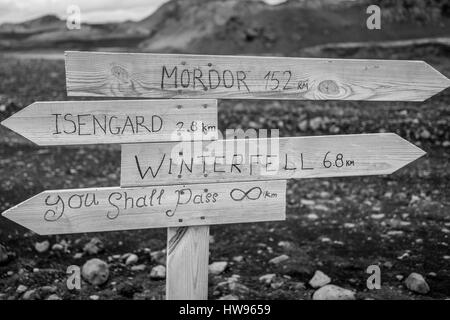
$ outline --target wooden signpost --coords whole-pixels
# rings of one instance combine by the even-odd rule
[[[208,277],[209,225],[218,224],[285,220],[286,179],[390,174],[423,155],[423,151],[393,133],[259,139],[218,140],[217,101],[197,98],[281,99],[407,101],[422,101],[450,86],[450,80],[422,61],[358,60],[149,54],[66,52],[66,77],[68,96],[163,98],[195,98],[191,100],[137,100],[36,102],[1,123],[39,145],[122,143],[121,187],[45,191],[4,212],[4,216],[40,234],[56,234],[168,227],[166,299],[207,299]]]
[[[282,180],[272,181],[233,183],[180,185],[176,186],[161,186],[130,188],[98,188],[58,190],[45,191],[4,212],[4,216],[37,233],[43,235],[123,230],[200,225],[206,225],[281,220],[285,219],[285,200],[286,182]]]
[[[199,140],[217,139],[217,100],[189,100],[129,100],[95,101],[35,102],[2,122],[3,125],[20,134],[31,141],[39,145],[69,145],[119,143],[177,141],[190,134],[195,135]]]
[[[220,140],[209,142],[181,142],[161,143],[157,145],[141,144],[128,144],[122,146],[121,175],[121,187],[133,186],[190,183],[204,183],[234,181],[329,177],[390,174],[425,154],[425,152],[393,133],[380,133],[376,134],[342,135],[264,139]]]
[[[189,55],[177,54],[116,53],[66,52],[66,68],[67,90],[69,96],[137,97],[160,98],[185,98],[258,99],[331,100],[415,101],[423,101],[450,86],[450,80],[422,61],[333,59],[270,57]]]

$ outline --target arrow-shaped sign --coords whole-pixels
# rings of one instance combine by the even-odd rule
[[[138,229],[150,228],[187,226],[284,220],[286,203],[285,199],[286,189],[286,181],[268,181],[248,182],[236,184],[232,183],[146,187],[142,188],[101,188],[45,191],[27,200],[4,212],[3,216],[41,235]]]
[[[38,145],[69,145],[118,143],[174,141],[184,139],[187,133],[199,140],[208,140],[217,139],[217,101],[211,99],[207,100],[189,99],[175,100],[130,100],[94,101],[35,102],[2,122],[1,124],[20,134]]]
[[[121,176],[121,186],[136,186],[169,184],[259,180],[331,177],[390,174],[425,154],[424,151],[393,133],[340,135],[262,139],[219,140],[210,142],[193,142],[146,144],[132,144],[122,145]]]
[[[362,100],[385,101],[422,101],[449,87],[450,80],[423,61],[301,58],[237,56],[226,56],[132,53],[66,52],[66,79],[68,96],[140,97],[159,98],[182,98],[197,97],[228,99],[281,99],[304,100]]]

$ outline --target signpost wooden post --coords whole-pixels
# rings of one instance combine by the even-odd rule
[[[40,234],[56,234],[168,227],[166,299],[207,299],[209,236],[209,225],[219,224],[285,220],[286,179],[390,174],[423,155],[423,151],[393,133],[256,139],[218,140],[217,102],[211,98],[326,100],[422,101],[450,86],[450,80],[422,61],[318,59],[300,58],[110,53],[66,52],[66,82],[69,96],[160,98],[184,98],[180,100],[137,100],[36,102],[1,123],[39,145],[58,145],[112,143],[122,143],[121,187],[45,191],[4,212],[4,216]]]

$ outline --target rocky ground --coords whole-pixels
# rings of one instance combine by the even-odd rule
[[[287,222],[277,222],[216,226],[211,228],[209,299],[313,299],[328,298],[355,299],[450,299],[450,164],[450,113],[449,109],[450,91],[446,91],[423,103],[365,103],[357,102],[221,101],[219,107],[220,128],[279,128],[281,136],[385,132],[395,132],[429,152],[426,156],[390,176],[358,177],[290,181],[288,188]],[[166,231],[161,229],[41,237],[0,217],[0,299],[163,299],[164,293]],[[0,212],[46,189],[113,186],[119,185],[120,149],[116,146],[65,147],[41,148],[34,146],[5,128],[0,128]],[[63,61],[29,60],[0,57],[0,121],[35,100],[66,100]],[[350,58],[365,57],[425,60],[450,77],[450,56],[445,48],[421,47],[415,48],[377,51],[369,49],[347,52],[326,52],[328,56]],[[82,275],[81,290],[67,288],[67,268],[72,265],[80,266]],[[369,290],[366,282],[370,275],[366,271],[371,264],[380,267],[381,288]]]

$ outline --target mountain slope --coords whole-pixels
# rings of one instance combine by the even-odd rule
[[[150,16],[138,22],[131,21],[115,24],[83,24],[80,30],[68,30],[64,21],[54,16],[46,16],[18,24],[4,24],[0,26],[0,49],[6,50],[35,49],[47,48],[93,50],[108,47],[126,47],[134,51],[202,53],[218,54],[269,54],[298,55],[303,48],[329,43],[346,42],[372,42],[422,38],[443,37],[450,35],[450,10],[446,2],[437,0],[363,0],[359,1],[337,0],[289,0],[279,5],[271,6],[260,0],[173,0],[166,3]],[[366,26],[366,9],[369,3],[378,3],[382,10],[381,30],[368,30]]]

